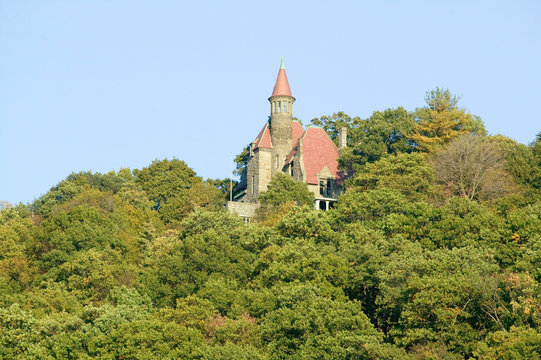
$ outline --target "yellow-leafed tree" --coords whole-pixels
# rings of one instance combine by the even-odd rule
[[[437,88],[434,90],[428,91],[425,98],[427,106],[417,109],[415,113],[416,123],[412,132],[408,138],[416,143],[418,150],[425,152],[434,152],[450,141],[463,134],[472,133],[483,135],[487,133],[480,118],[467,112],[466,110],[457,106],[457,104],[460,98],[451,94],[448,89],[443,89]]]

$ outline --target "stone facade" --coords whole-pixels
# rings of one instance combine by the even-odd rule
[[[273,153],[271,149],[262,148],[259,151],[251,153],[253,154],[247,164],[246,179],[247,186],[246,189],[246,200],[250,202],[257,202],[260,193],[266,190],[272,176],[272,163]]]
[[[270,129],[273,156],[272,169],[272,175],[279,171],[282,171],[284,160],[291,150],[292,138],[292,127],[293,115],[292,110],[295,99],[291,96],[271,96],[269,100],[271,104]]]
[[[234,213],[246,219],[250,219],[254,217],[256,209],[258,208],[259,204],[255,203],[247,202],[243,202],[227,201],[227,208],[229,212]]]
[[[256,210],[253,206],[257,207],[259,195],[266,190],[274,174],[281,172],[291,175],[295,180],[307,183],[309,189],[314,195],[314,204],[316,208],[328,209],[337,198],[341,191],[342,176],[338,169],[337,159],[339,154],[339,149],[321,128],[311,127],[304,129],[299,122],[293,120],[293,104],[295,100],[291,93],[284,67],[282,62],[272,94],[269,98],[270,106],[270,117],[257,137],[249,146],[249,154],[246,168],[237,191],[236,201],[227,205],[230,211],[249,217],[253,216],[249,209]],[[342,129],[339,136],[340,149],[344,148],[347,137],[346,129]],[[244,207],[243,203],[248,205]]]

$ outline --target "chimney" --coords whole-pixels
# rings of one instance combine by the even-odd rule
[[[347,147],[347,127],[343,127],[339,130],[338,141],[338,147],[339,151]]]

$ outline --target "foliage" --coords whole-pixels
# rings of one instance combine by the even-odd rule
[[[513,184],[510,176],[505,170],[505,156],[488,138],[472,135],[462,135],[451,142],[434,156],[434,165],[437,178],[451,195],[464,197],[470,199],[487,200],[502,197],[513,190]]]
[[[365,120],[361,120],[357,118],[352,122],[348,134],[348,147],[342,150],[339,160],[339,165],[347,174],[351,175],[356,172],[361,172],[364,164],[376,161],[389,154],[396,154],[400,152],[404,152],[408,153],[414,150],[413,143],[405,136],[411,132],[415,123],[411,114],[401,106],[395,109],[388,109],[384,111],[375,111],[372,116]]]
[[[246,172],[246,168],[250,155],[249,147],[245,147],[240,153],[236,155],[233,161],[234,161],[235,167],[234,171],[234,175],[241,177],[244,170]]]
[[[447,143],[460,135],[469,133],[481,135],[485,135],[486,131],[480,118],[470,114],[464,109],[458,108],[457,104],[460,98],[454,95],[447,89],[438,88],[427,92],[425,99],[427,107],[417,109],[415,113],[416,123],[413,130],[408,137],[415,142],[418,149],[427,152],[432,152],[437,150]]]
[[[224,203],[224,199],[217,188],[210,184],[204,183],[201,178],[196,176],[195,172],[182,161],[177,159],[169,160],[165,159],[160,161],[156,160],[148,167],[134,171],[136,177],[136,181],[146,193],[148,198],[154,202],[153,209],[157,210],[165,223],[171,223],[181,221],[183,216],[196,209],[201,207],[205,207],[214,210],[220,209]]]
[[[517,143],[513,140],[509,139],[507,142],[508,146],[502,150],[506,155],[506,168],[516,182],[524,186],[530,198],[540,198],[541,188],[541,140],[538,133],[536,140],[532,142],[529,146]],[[498,138],[500,145],[502,136]]]
[[[307,205],[312,205],[313,201],[313,195],[308,189],[307,185],[304,183],[295,181],[291,176],[281,173],[277,173],[269,183],[266,191],[262,192],[259,196],[260,206],[257,211],[256,218],[260,220],[276,217],[276,214],[287,208],[292,208],[287,204],[290,203],[298,206]]]
[[[384,157],[377,161],[365,165],[362,172],[356,174],[349,183],[352,189],[359,189],[364,191],[385,188],[399,191],[401,193],[411,200],[416,200],[427,199],[433,197],[435,191],[434,186],[434,171],[431,164],[422,154],[414,153],[399,153],[399,154]]]
[[[206,179],[205,182],[207,184],[216,187],[221,194],[227,199],[229,200],[230,193],[230,189],[233,188],[233,189],[238,185],[238,181],[234,180],[232,182],[230,178],[225,178],[223,179]]]
[[[306,184],[301,182],[297,182],[291,177],[285,174],[277,173],[272,179],[268,186],[267,190],[260,195],[259,199],[261,204],[268,205],[278,206],[288,201],[293,201],[298,205],[311,205],[313,196],[307,188]]]
[[[338,146],[338,135],[341,128],[351,128],[353,124],[359,121],[359,118],[352,118],[348,115],[341,111],[328,116],[322,116],[319,118],[315,118],[310,121],[311,125],[318,126],[322,128]]]
[[[13,359],[365,359],[536,359],[541,357],[541,183],[541,147],[539,138],[527,147],[505,137],[457,136],[462,132],[480,132],[479,124],[456,106],[457,99],[444,90],[430,93],[427,115],[449,111],[457,116],[454,126],[424,155],[407,136],[416,124],[411,114],[402,108],[376,112],[366,121],[340,113],[317,120],[331,134],[344,125],[349,126],[349,150],[341,152],[341,165],[350,170],[345,191],[329,212],[312,209],[313,193],[287,175],[276,175],[261,199],[261,221],[248,223],[222,209],[227,180],[202,180],[182,160],[159,160],[140,170],[123,169],[105,174],[86,172],[72,174],[30,205],[0,206],[0,358]],[[474,160],[452,163],[455,172],[485,171],[484,178],[509,176],[517,184],[508,195],[497,198],[481,181],[474,196],[441,191],[468,179],[442,177],[442,157],[464,159],[456,145],[460,140],[473,148]],[[498,156],[488,168],[482,160],[492,151]],[[448,109],[438,108],[440,102],[448,102]]]

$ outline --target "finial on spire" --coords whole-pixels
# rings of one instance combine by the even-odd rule
[[[281,64],[276,81],[271,97],[274,96],[288,96],[292,97],[289,85],[287,78],[283,61],[283,57],[281,63]]]

